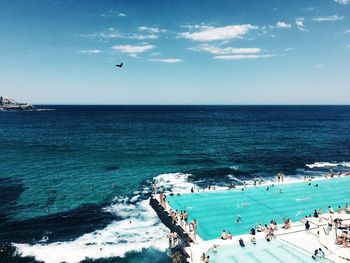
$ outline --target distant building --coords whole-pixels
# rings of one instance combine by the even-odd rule
[[[20,103],[9,97],[6,97],[0,96],[0,110],[35,110],[35,109],[31,104],[25,103]]]

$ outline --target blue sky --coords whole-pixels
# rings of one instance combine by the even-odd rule
[[[50,103],[59,104],[350,104],[350,0],[274,0],[266,1],[256,0],[192,1],[140,0],[136,1],[40,0],[2,0],[0,6],[0,94],[13,97],[19,100],[40,104]],[[113,65],[124,61],[124,67],[120,69]]]

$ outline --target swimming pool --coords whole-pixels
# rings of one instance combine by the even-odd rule
[[[238,245],[226,245],[217,247],[217,252],[210,252],[206,254],[210,256],[210,262],[217,263],[225,262],[226,263],[231,263],[246,262],[253,263],[257,262],[284,263],[286,262],[301,263],[315,262],[308,253],[286,242],[277,239],[270,242],[266,242],[265,240],[258,240],[257,245],[250,244],[246,244],[246,247],[243,248]],[[326,259],[318,260],[316,261],[325,263],[330,261]]]
[[[297,221],[308,215],[313,214],[313,210],[321,208],[326,212],[329,205],[336,209],[340,204],[344,207],[346,203],[350,203],[350,177],[341,177],[332,179],[314,181],[308,186],[309,182],[305,182],[275,185],[267,191],[265,186],[247,188],[243,191],[238,189],[223,191],[211,191],[181,194],[180,196],[175,195],[167,197],[171,207],[176,210],[186,210],[189,214],[189,220],[197,219],[198,223],[197,232],[203,240],[208,240],[219,238],[222,230],[231,231],[232,235],[244,234],[248,233],[251,227],[255,227],[258,223],[267,224],[273,219],[282,224],[284,218],[289,218],[293,221]],[[241,215],[241,224],[236,224],[236,218]]]

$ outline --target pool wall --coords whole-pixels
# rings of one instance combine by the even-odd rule
[[[173,220],[169,214],[154,196],[153,195],[150,199],[150,206],[154,209],[162,223],[170,229],[170,231],[176,232],[178,236],[181,240],[183,245],[178,247],[178,252],[180,252],[184,258],[189,259],[190,257],[184,248],[184,246],[190,246],[193,241],[191,237],[178,225],[174,224]]]

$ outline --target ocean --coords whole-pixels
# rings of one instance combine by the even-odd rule
[[[0,241],[1,245],[0,262],[68,262],[169,262],[166,235],[167,231],[148,204],[152,186],[155,181],[160,189],[186,190],[193,185],[204,188],[207,184],[224,186],[232,182],[252,181],[255,177],[271,181],[279,171],[291,178],[299,178],[305,176],[322,176],[331,169],[335,172],[350,170],[350,106],[70,106],[42,105],[37,107],[39,111],[0,112]]]

